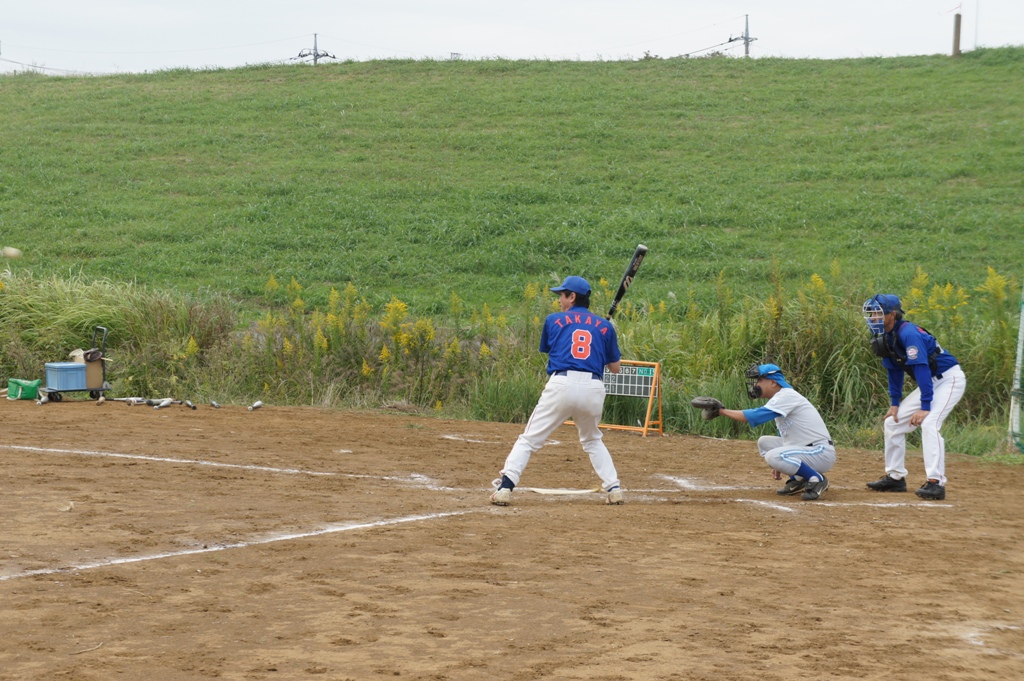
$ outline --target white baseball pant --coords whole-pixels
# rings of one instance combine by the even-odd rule
[[[616,470],[609,452],[603,442],[603,435],[598,426],[603,409],[605,390],[603,380],[596,380],[590,372],[568,371],[566,376],[551,375],[524,431],[518,438],[507,458],[501,473],[518,485],[521,476],[532,454],[540,449],[556,428],[570,418],[575,422],[582,447],[589,456],[592,466],[602,482],[602,489],[606,491],[619,485]]]
[[[833,467],[836,461],[836,452],[834,446],[827,443],[805,446],[784,445],[781,436],[763,436],[758,439],[757,444],[759,452],[769,467],[790,476],[795,476],[800,467],[801,462],[805,463],[819,473],[825,473]]]
[[[945,468],[945,446],[940,431],[945,419],[963,396],[966,386],[966,378],[961,367],[957,365],[945,371],[941,379],[933,379],[933,391],[932,408],[920,426],[921,430],[923,457],[927,478],[938,480],[941,485],[946,485]],[[918,427],[910,425],[910,417],[921,409],[921,392],[919,386],[901,401],[895,421],[892,417],[886,418],[884,424],[884,454],[887,475],[895,479],[904,479],[908,473],[905,465],[906,435]]]

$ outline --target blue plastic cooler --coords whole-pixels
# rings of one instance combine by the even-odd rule
[[[47,389],[51,391],[77,391],[86,389],[86,367],[85,363],[69,362],[54,362],[45,364]]]

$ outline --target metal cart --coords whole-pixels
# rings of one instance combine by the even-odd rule
[[[89,375],[88,366],[90,362],[86,360],[86,387],[80,388],[67,388],[50,385],[50,371],[47,372],[47,386],[40,389],[41,393],[46,394],[50,401],[59,402],[63,399],[62,393],[88,391],[90,399],[99,399],[103,393],[111,388],[106,379],[105,347],[108,331],[104,326],[95,327],[90,350],[85,353],[87,358],[92,357],[92,362],[99,362],[101,374],[100,386],[93,385],[89,386]],[[75,363],[65,363],[70,365]]]

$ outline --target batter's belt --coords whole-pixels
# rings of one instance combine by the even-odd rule
[[[569,371],[563,370],[561,371],[556,371],[551,375],[558,376],[567,376]],[[603,380],[603,375],[594,373],[591,373],[593,380]],[[578,373],[587,373],[585,372],[575,372]]]

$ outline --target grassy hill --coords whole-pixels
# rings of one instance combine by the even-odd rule
[[[84,78],[56,78],[25,74],[0,79],[0,240],[27,252],[13,267],[43,275],[73,272],[189,292],[208,289],[257,302],[269,277],[300,280],[314,304],[350,281],[378,304],[396,294],[423,315],[444,311],[451,290],[470,303],[508,304],[519,299],[528,281],[550,282],[572,272],[616,281],[638,241],[652,248],[635,293],[654,302],[672,293],[711,300],[719,272],[739,294],[769,292],[772,255],[787,288],[837,263],[863,293],[877,287],[902,291],[920,264],[935,280],[972,288],[984,281],[986,265],[1018,277],[1024,260],[1024,116],[1024,47],[971,51],[958,60],[940,56],[832,61],[704,59],[624,62],[462,61],[387,61]]]

